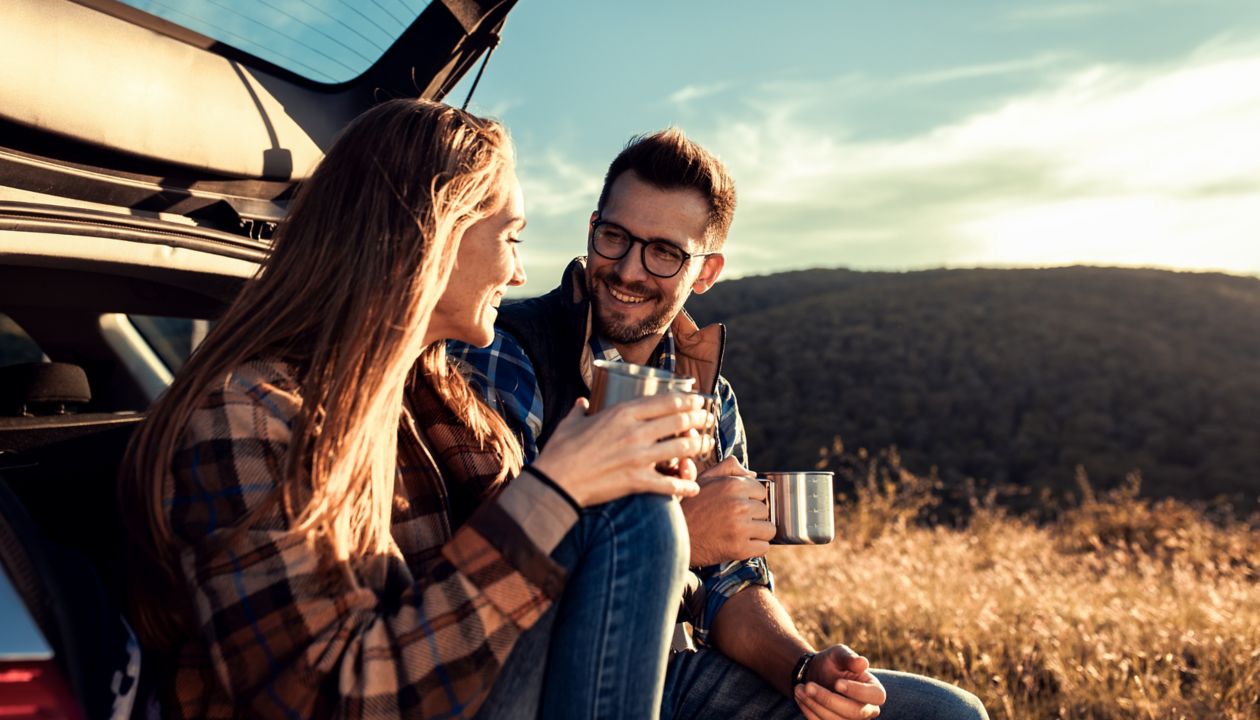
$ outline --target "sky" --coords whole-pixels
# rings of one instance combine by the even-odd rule
[[[565,262],[585,249],[585,223],[595,205],[606,166],[631,136],[676,124],[725,162],[736,181],[740,201],[726,248],[726,278],[821,266],[881,270],[990,266],[1124,265],[1260,274],[1260,3],[1253,0],[1137,0],[1016,2],[1011,0],[785,0],[776,4],[746,0],[519,0],[469,107],[504,121],[514,137],[529,222],[523,247],[530,282],[518,294],[533,295],[553,287]],[[461,105],[471,84],[471,73],[446,100]]]

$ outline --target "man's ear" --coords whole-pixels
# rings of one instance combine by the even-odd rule
[[[588,221],[588,236],[593,228],[594,223],[595,223],[599,216],[599,211],[597,210],[592,212]]]
[[[692,291],[697,294],[703,294],[715,284],[719,277],[724,267],[724,257],[721,253],[706,256],[700,272],[696,279],[692,285]]]

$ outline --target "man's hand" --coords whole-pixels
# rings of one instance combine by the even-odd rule
[[[700,485],[700,494],[683,500],[682,504],[691,542],[691,567],[701,567],[727,561],[744,559],[764,555],[768,550],[768,542],[775,535],[775,528],[768,520],[765,489],[752,472],[743,468],[735,458],[728,458],[704,472],[696,479]]]
[[[794,689],[794,698],[808,720],[861,719],[878,717],[881,706],[886,700],[886,693],[882,685],[869,671],[869,661],[844,645],[835,645],[821,651],[810,661],[806,681]]]

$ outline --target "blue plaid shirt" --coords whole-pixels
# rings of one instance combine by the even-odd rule
[[[527,463],[538,454],[537,439],[543,427],[544,407],[541,392],[532,363],[515,338],[497,328],[491,346],[481,348],[454,341],[448,343],[447,349],[449,356],[462,362],[469,381],[506,420],[520,440]],[[773,577],[764,556],[714,565],[699,569],[703,601],[699,616],[690,618],[694,639],[705,644],[714,619],[723,604],[737,593],[750,586],[773,587]],[[726,378],[718,377],[716,392],[720,401],[718,436],[718,460],[735,456],[744,467],[748,467],[746,435],[734,392]],[[667,331],[648,362],[662,369],[674,371],[676,360],[672,331]],[[588,343],[594,359],[623,361],[615,346],[592,334]]]

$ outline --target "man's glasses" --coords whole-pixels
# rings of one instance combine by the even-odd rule
[[[592,248],[600,256],[610,260],[618,260],[626,256],[635,242],[641,245],[641,258],[644,268],[653,275],[662,278],[670,278],[677,274],[691,258],[718,254],[714,252],[702,253],[688,253],[672,243],[661,240],[646,240],[635,236],[619,225],[598,218],[592,225],[590,240]]]

